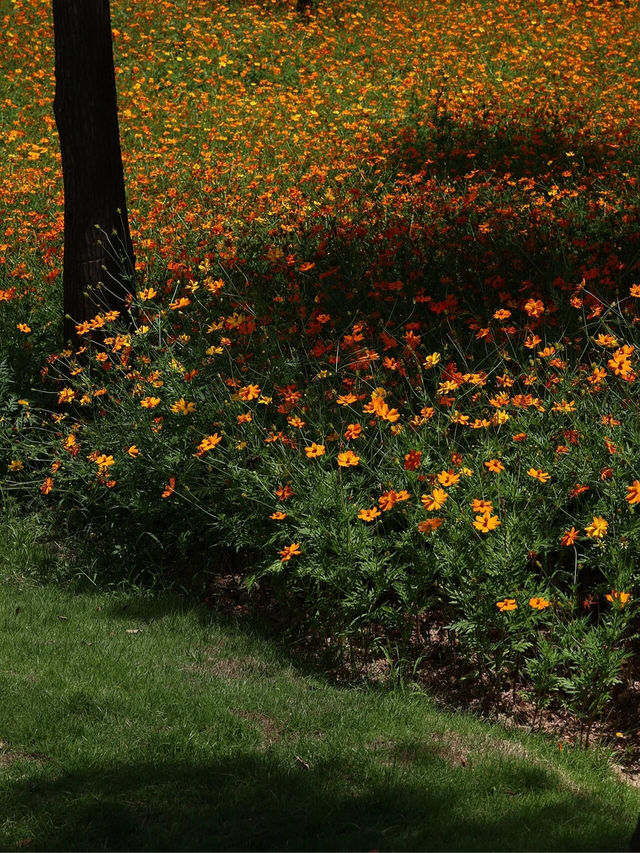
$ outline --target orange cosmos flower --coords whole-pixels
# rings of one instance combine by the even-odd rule
[[[21,332],[26,334],[31,332],[31,328],[28,324],[24,323],[18,323],[16,327]]]
[[[561,545],[566,547],[574,545],[577,540],[579,536],[579,531],[572,526],[570,530],[564,532],[560,542]]]
[[[538,480],[542,483],[546,483],[550,480],[551,476],[549,473],[545,472],[540,469],[536,469],[532,467],[527,471],[528,475]]]
[[[175,477],[170,477],[169,482],[164,488],[161,496],[163,499],[167,498],[173,494],[175,490]]]
[[[217,433],[212,434],[202,439],[196,452],[196,456],[201,456],[208,451],[212,449],[222,441],[222,436]]]
[[[191,300],[187,297],[181,297],[174,301],[169,303],[169,308],[172,310],[178,310],[186,307],[191,304]]]
[[[144,289],[137,292],[138,300],[145,301],[153,299],[157,296],[157,292],[154,288],[150,288]]]
[[[543,340],[537,335],[529,335],[524,342],[524,346],[530,349],[535,348]]]
[[[473,524],[473,526],[482,533],[487,533],[497,528],[501,523],[497,516],[492,516],[487,512],[477,516]]]
[[[534,609],[538,610],[542,610],[550,606],[550,601],[542,597],[532,597],[529,601],[529,605]]]
[[[275,520],[284,520],[287,516],[287,514],[283,512],[279,511],[276,511],[270,515],[269,518]]]
[[[130,457],[135,458],[140,455],[139,454],[139,450],[135,444],[134,444],[127,448],[127,452]]]
[[[404,456],[404,469],[414,471],[418,469],[421,463],[422,457],[422,452],[417,450],[411,450]]]
[[[521,432],[523,433],[518,433],[513,436],[512,440],[515,442],[521,443],[527,439],[527,433]]]
[[[48,495],[53,488],[54,482],[51,477],[47,477],[41,486],[40,490],[43,495]]]
[[[507,309],[499,309],[494,312],[493,317],[494,318],[499,320],[503,320],[507,319],[511,316],[511,312]]]
[[[376,507],[369,509],[364,509],[360,510],[358,514],[358,518],[366,522],[370,522],[374,520],[381,515],[380,510]]]
[[[210,277],[206,277],[203,282],[205,289],[214,294],[224,287],[224,282],[222,279],[214,280]]]
[[[383,511],[388,511],[392,509],[395,504],[397,500],[397,495],[394,489],[386,492],[381,495],[378,502],[380,507]]]
[[[631,486],[627,486],[627,494],[626,499],[628,503],[632,505],[635,504],[640,503],[640,481],[634,480]]]
[[[525,312],[531,317],[537,318],[545,311],[544,304],[541,300],[530,299],[525,303],[524,308]]]
[[[280,501],[284,501],[290,498],[294,494],[293,490],[289,484],[284,485],[286,486],[278,486],[275,491],[275,495]]]
[[[429,534],[438,528],[442,524],[443,520],[442,518],[431,518],[420,522],[417,526],[418,531],[425,534]]]
[[[578,496],[583,493],[589,491],[590,487],[584,484],[576,483],[576,484],[569,493],[569,498],[573,498]]]
[[[239,389],[238,394],[240,398],[244,401],[250,401],[259,397],[261,392],[260,386],[254,384],[250,384]]]
[[[455,485],[459,482],[460,478],[460,474],[456,474],[453,470],[449,470],[440,472],[437,477],[438,481],[442,486],[449,487]]]
[[[594,516],[592,523],[585,528],[585,532],[589,538],[598,539],[602,539],[606,535],[608,528],[608,522],[602,517]]]
[[[448,494],[442,489],[435,488],[431,494],[425,494],[421,496],[421,501],[425,509],[429,511],[436,511],[442,508],[448,497]]]
[[[280,551],[281,558],[281,562],[285,562],[291,559],[292,556],[301,554],[299,541],[298,543],[292,543],[291,545],[285,546],[285,548]]]
[[[305,452],[306,456],[310,459],[319,457],[325,454],[325,446],[320,444],[312,443],[311,445],[305,448]]]
[[[499,473],[505,469],[505,467],[500,460],[496,459],[492,459],[484,463],[485,467],[492,473]]]
[[[497,602],[496,601],[496,605],[501,612],[505,612],[512,611],[517,609],[517,604],[515,599],[510,598],[506,598],[502,600]]]
[[[155,407],[160,404],[161,400],[160,398],[149,396],[147,396],[140,401],[140,405],[145,408],[149,408],[150,409]]]
[[[338,405],[344,406],[352,404],[357,401],[357,397],[351,393],[346,394],[338,396],[336,401]]]
[[[348,451],[338,454],[338,465],[341,467],[354,467],[359,464],[360,458],[351,451],[349,449]]]
[[[344,434],[345,438],[349,440],[354,440],[360,437],[362,430],[362,426],[357,423],[353,424],[349,424]]]
[[[614,589],[610,594],[606,594],[605,597],[610,603],[615,603],[622,607],[623,607],[627,604],[631,597],[629,593],[625,592],[620,592]]]
[[[472,511],[476,513],[486,514],[490,514],[493,510],[493,506],[491,501],[480,499],[474,499],[471,504]]]

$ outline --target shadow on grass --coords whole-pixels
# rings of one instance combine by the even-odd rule
[[[375,766],[328,759],[307,769],[292,754],[290,759],[270,754],[252,756],[245,753],[216,762],[169,760],[146,764],[126,763],[48,778],[44,768],[41,777],[0,787],[0,801],[7,828],[26,820],[30,834],[29,843],[0,830],[0,846],[5,850],[23,847],[36,850],[488,850],[626,850],[613,808],[583,793],[571,793],[559,787],[557,777],[541,768],[512,764],[493,781],[488,775],[484,793],[469,768],[437,773],[441,758],[421,755],[419,768],[431,777],[423,784],[408,778],[405,765]]]

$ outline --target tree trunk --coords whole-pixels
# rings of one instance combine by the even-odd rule
[[[639,816],[637,825],[633,835],[630,841],[629,849],[630,853],[639,853],[640,849],[640,818]]]
[[[65,341],[77,341],[75,325],[93,317],[99,309],[125,310],[125,301],[133,286],[135,262],[128,220],[119,134],[109,0],[52,0],[55,46],[55,68],[56,84],[54,111],[60,141],[64,189],[64,265],[63,276]]]

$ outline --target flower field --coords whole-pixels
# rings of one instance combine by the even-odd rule
[[[525,698],[535,726],[549,709],[569,709],[586,731],[626,703],[638,710],[637,636],[640,589],[640,405],[638,396],[640,339],[640,76],[638,3],[417,0],[321,0],[311,15],[299,17],[293,1],[112,0],[112,14],[123,152],[136,265],[131,327],[112,311],[79,326],[83,347],[60,348],[63,187],[53,113],[53,39],[48,0],[12,0],[0,18],[2,123],[0,265],[0,462],[1,494],[51,506],[69,524],[85,526],[114,544],[114,559],[172,560],[177,579],[213,583],[216,546],[249,554],[251,588],[275,595],[284,612],[355,671],[380,654],[417,671],[436,643],[472,674],[499,706]]]

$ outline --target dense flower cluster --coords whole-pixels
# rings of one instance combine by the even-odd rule
[[[53,118],[53,46],[49,2],[15,0],[0,22],[5,157],[0,165],[0,194],[12,213],[0,232],[0,331],[4,347],[19,368],[31,352],[44,353],[38,399],[2,399],[2,487],[115,518],[148,519],[162,537],[204,528],[229,545],[257,549],[255,578],[284,579],[285,595],[300,595],[323,630],[347,634],[377,625],[399,637],[419,618],[446,618],[480,672],[521,672],[522,649],[534,659],[548,640],[577,650],[576,625],[613,634],[592,648],[626,654],[640,572],[638,376],[640,277],[637,189],[640,176],[639,19],[633,3],[376,0],[366,6],[333,0],[302,21],[289,4],[187,0],[112,3],[122,134],[138,274],[130,324],[114,310],[77,325],[81,346],[58,352],[52,334],[61,270],[62,188]],[[623,659],[612,657],[607,671],[616,677]]]

